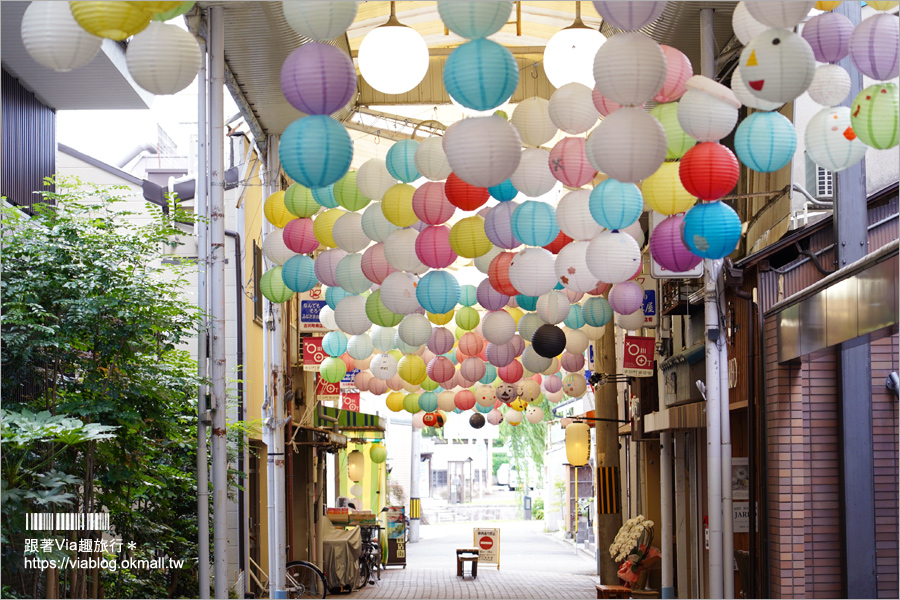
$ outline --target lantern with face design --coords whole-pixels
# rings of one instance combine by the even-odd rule
[[[518,394],[521,399],[527,402],[531,402],[539,398],[541,393],[540,386],[534,379],[526,379],[519,382],[518,390]]]
[[[895,83],[878,83],[862,90],[856,97],[851,108],[851,124],[860,141],[868,146],[878,149],[887,149],[898,145],[898,105],[900,105],[900,89]]]
[[[860,161],[865,155],[867,146],[858,139],[854,129],[851,124],[851,110],[847,107],[839,106],[835,107],[824,108],[811,119],[807,126],[805,134],[805,142],[808,155],[816,164],[830,171],[837,172],[846,169]]]
[[[505,404],[508,404],[515,400],[517,395],[517,388],[513,384],[507,383],[502,383],[495,389],[495,395],[498,400]]]
[[[481,385],[475,390],[476,403],[481,406],[488,407],[493,406],[496,400],[495,392],[493,387],[489,385]]]
[[[774,102],[789,102],[801,95],[809,86],[815,73],[815,61],[812,49],[801,36],[785,29],[771,29],[763,32],[754,38],[741,52],[740,63],[740,72],[743,82],[750,93],[757,97]]]

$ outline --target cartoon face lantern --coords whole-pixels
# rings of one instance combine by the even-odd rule
[[[517,388],[513,384],[503,383],[496,388],[495,393],[496,398],[505,404],[508,404],[515,400],[517,396]]]
[[[851,124],[851,110],[847,107],[839,106],[835,107],[824,108],[809,121],[805,134],[805,143],[808,156],[818,165],[830,171],[837,172],[846,169],[860,161],[865,155],[867,146],[859,140]]]
[[[537,399],[541,395],[540,385],[532,379],[526,379],[519,382],[518,389],[518,394],[521,399],[527,402],[531,402]]]
[[[800,35],[784,29],[770,29],[759,34],[742,50],[740,60],[740,75],[749,92],[757,97],[774,102],[790,102],[799,96],[809,87],[815,72],[815,61],[813,51],[809,45]]]
[[[433,412],[431,413],[426,413],[423,417],[423,423],[427,426],[437,428],[443,427],[445,421],[444,417],[441,413],[437,412]]]
[[[563,378],[563,386],[562,388],[566,395],[575,398],[583,396],[587,390],[586,381],[583,373],[579,372],[580,373],[570,373]]]
[[[495,392],[493,387],[489,385],[482,385],[477,388],[475,395],[477,404],[484,407],[490,407],[494,405],[496,400]]]
[[[898,145],[898,105],[900,105],[900,89],[895,83],[879,83],[863,89],[856,97],[851,108],[851,122],[853,129],[864,144],[877,149],[887,149]]]

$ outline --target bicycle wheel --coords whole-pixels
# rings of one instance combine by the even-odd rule
[[[368,582],[370,573],[369,570],[369,566],[365,560],[359,560],[359,569],[357,583],[357,589],[362,589]]]
[[[288,598],[325,598],[327,593],[327,587],[324,574],[313,564],[303,561],[294,561],[286,564],[285,590]]]

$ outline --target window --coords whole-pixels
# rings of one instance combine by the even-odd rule
[[[433,470],[432,473],[432,487],[447,487],[447,470]]]
[[[260,279],[263,271],[262,250],[257,241],[253,239],[253,263],[252,272],[253,294],[252,298],[254,313],[254,320],[261,324],[263,321],[263,299],[260,286]]]
[[[813,162],[807,153],[806,158],[806,188],[812,195],[818,199],[830,199],[834,197],[833,186],[833,173],[819,166]]]

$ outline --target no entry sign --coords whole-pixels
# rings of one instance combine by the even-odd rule
[[[479,548],[482,550],[490,550],[493,546],[493,539],[488,536],[483,536],[479,541]]]
[[[476,528],[473,532],[473,545],[479,549],[479,554],[478,563],[491,563],[496,564],[499,570],[499,538],[500,532],[499,528]]]

